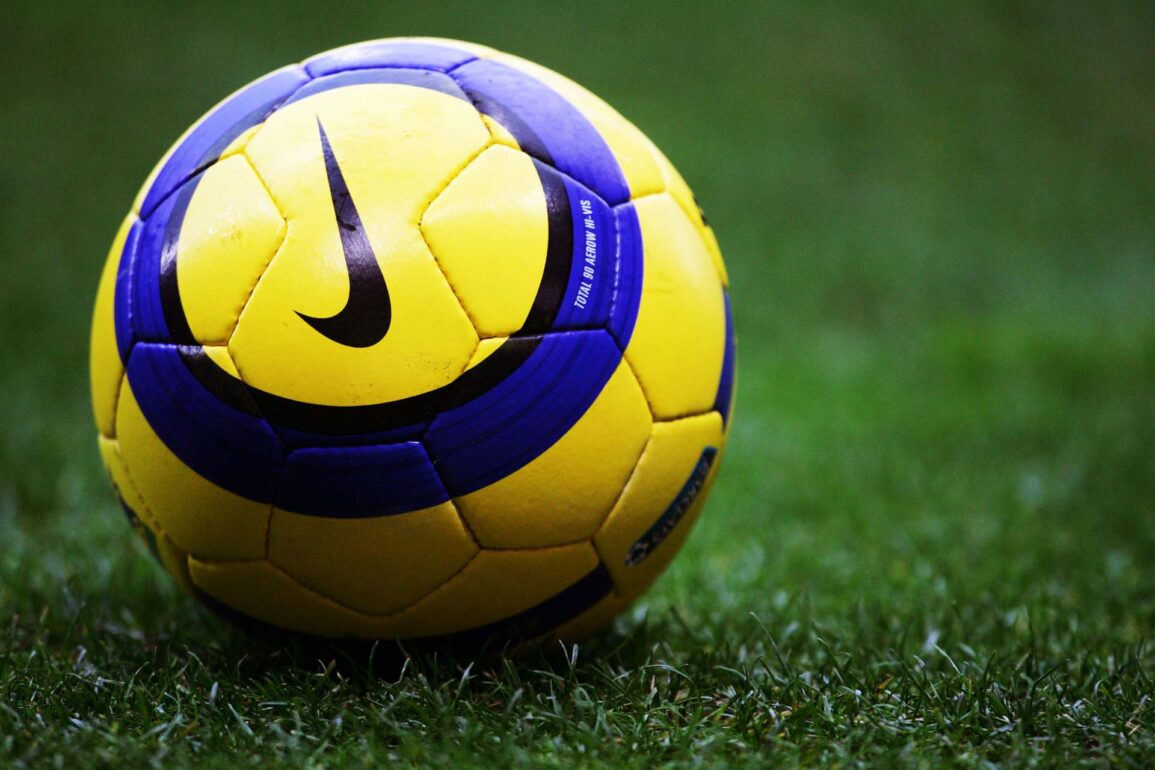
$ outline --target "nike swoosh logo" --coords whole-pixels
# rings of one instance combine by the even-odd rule
[[[319,318],[296,311],[302,319],[325,337],[344,346],[363,348],[373,346],[384,338],[391,324],[391,302],[387,285],[323,126],[318,117],[317,122],[333,208],[340,236],[349,282],[349,295],[345,306],[334,316]]]

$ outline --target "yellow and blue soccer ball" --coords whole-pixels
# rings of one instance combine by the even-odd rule
[[[597,97],[548,69],[484,47],[450,40],[388,39],[336,49],[256,80],[211,110],[176,143],[147,180],[115,239],[99,287],[92,333],[91,377],[100,451],[131,523],[179,585],[220,613],[249,624],[326,637],[492,641],[579,637],[603,625],[648,587],[676,553],[700,511],[726,441],[734,381],[734,342],[725,271],[714,235],[681,176],[645,136]]]

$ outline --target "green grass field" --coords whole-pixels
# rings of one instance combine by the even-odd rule
[[[1155,173],[1155,4],[1057,2],[669,4],[541,4],[525,1],[484,10],[476,3],[337,6],[274,2],[146,5],[17,2],[0,20],[0,140],[0,766],[417,767],[1141,767],[1155,765]],[[88,403],[86,352],[90,306],[105,251],[140,182],[171,140],[221,96],[268,70],[334,45],[369,37],[420,33],[471,38],[544,62],[599,92],[657,141],[688,178],[716,226],[730,269],[740,343],[738,418],[720,481],[696,533],[663,581],[609,631],[576,648],[475,665],[420,656],[394,672],[360,659],[260,646],[232,632],[181,595],[136,545],[100,469]]]

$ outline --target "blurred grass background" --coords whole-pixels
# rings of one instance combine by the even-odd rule
[[[349,7],[299,2],[120,4],[15,2],[0,15],[0,268],[0,600],[11,644],[39,633],[30,618],[61,616],[56,643],[62,656],[78,641],[63,630],[70,612],[92,626],[83,644],[94,645],[102,622],[128,615],[145,637],[193,625],[191,648],[217,638],[137,554],[100,471],[87,398],[87,330],[98,273],[117,225],[151,166],[186,126],[227,93],[269,70],[333,46],[373,37],[423,33],[474,40],[544,63],[596,91],[650,135],[687,177],[713,222],[729,264],[740,345],[738,416],[721,480],[694,539],[645,604],[673,644],[674,659],[748,636],[752,612],[785,649],[801,623],[826,644],[902,658],[940,648],[961,659],[1011,662],[1027,643],[1061,663],[1129,649],[1135,676],[1150,676],[1155,602],[1155,4],[1139,2],[966,2],[538,3],[361,3]],[[1148,732],[1150,706],[1135,716]]]

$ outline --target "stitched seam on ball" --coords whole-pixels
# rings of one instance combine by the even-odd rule
[[[115,450],[126,480],[134,494],[141,501],[142,511],[133,511],[141,519],[143,514],[148,519],[143,523],[156,533],[164,533],[164,529],[157,520],[139,486],[122,454],[120,441],[117,440]]]
[[[294,575],[267,558],[240,560],[220,560],[196,558],[197,561],[210,566],[216,564],[261,563],[278,573],[307,593],[348,612],[376,620],[387,620],[409,611],[431,596],[444,588],[464,571],[477,557],[481,553],[480,549],[470,557],[465,564],[428,592],[404,607],[384,613],[374,613],[354,608],[318,589],[305,583],[302,579]]]
[[[114,394],[111,417],[111,421],[112,431],[111,435],[105,435],[98,430],[98,434],[112,440],[119,440],[119,432],[117,428],[117,419],[119,415],[120,398],[126,382],[128,378],[127,365],[127,361],[135,347],[137,343],[134,341],[129,348],[129,352],[124,361],[120,361],[119,354],[117,359],[118,364],[121,368],[121,373],[118,379]]]
[[[466,532],[476,547],[480,550],[482,547],[478,538],[466,518],[458,507],[455,500],[448,492],[448,488],[437,464],[424,443],[424,433],[428,433],[428,427],[418,440],[417,443],[426,457],[446,496],[448,504],[450,504]]]
[[[256,290],[264,278],[272,264],[287,244],[291,221],[284,215],[279,202],[256,165],[244,150],[242,154],[257,180],[259,181],[283,222],[283,229],[279,243],[258,274],[251,287],[224,342],[226,347],[230,345],[242,318],[245,313]],[[237,360],[233,356],[234,366]]]
[[[128,469],[128,465],[121,456],[121,464],[124,469],[125,478],[135,494],[142,502],[143,514],[148,517],[146,521],[142,516],[142,511],[133,511],[134,515],[141,520],[141,525],[149,529],[154,539],[160,539],[165,541],[183,557],[185,570],[188,571],[188,562],[191,554],[175,542],[165,529],[160,525]],[[155,554],[156,560],[165,572],[171,572],[157,553]],[[120,456],[120,448],[118,443],[116,453]],[[173,575],[173,579],[181,580],[180,576]],[[127,506],[127,502],[123,503]]]
[[[181,580],[188,580],[190,584],[195,585],[188,574],[189,566],[189,559],[193,558],[192,554],[174,540],[161,525],[152,511],[121,452],[121,444],[117,438],[116,451],[127,482],[131,487],[136,496],[141,502],[144,511],[133,511],[137,518],[142,520],[142,525],[149,528],[154,538],[162,539],[183,557],[185,574],[183,578],[173,574],[179,585]],[[158,554],[157,560],[166,573],[171,571]],[[147,521],[142,518],[142,513],[147,517]]]
[[[706,409],[677,413],[671,416],[658,417],[654,412],[653,401],[635,366],[630,360],[627,351],[623,351],[621,360],[626,364],[642,392],[645,398],[653,423],[664,423],[706,415],[717,411],[712,405]]]
[[[499,143],[488,123],[483,119],[484,115],[477,107],[476,102],[470,98],[470,103],[474,108],[479,121],[487,132],[488,138],[487,142],[454,171],[444,183],[432,193],[421,210],[416,221],[417,231],[462,310],[469,320],[478,339],[459,376],[467,370],[469,362],[479,349],[482,334],[477,321],[466,306],[458,290],[441,264],[424,231],[423,221],[430,208],[463,172],[486,151]],[[444,73],[460,88],[460,84],[451,74],[453,69],[479,59],[475,57],[452,68]]]
[[[487,150],[495,144],[491,132],[487,141],[452,172],[442,184],[432,191],[422,207],[415,223],[416,230],[455,300],[470,323],[478,340],[458,375],[465,371],[480,342],[481,333],[476,320],[462,299],[461,295],[442,266],[441,262],[425,234],[423,227],[423,219],[432,205],[465,170]]]
[[[427,427],[417,442],[428,460],[433,471],[446,494],[448,503],[450,504],[462,526],[480,553],[482,546],[478,537],[467,519],[458,506],[456,500],[449,495],[448,488],[437,464],[424,443],[424,438],[430,428]],[[470,561],[477,556],[474,554]],[[460,573],[460,569],[456,574]]]
[[[596,540],[598,534],[602,532],[611,515],[617,508],[631,484],[637,475],[641,463],[652,442],[653,436],[653,426],[651,426],[650,432],[640,452],[634,462],[629,475],[623,484],[609,509],[602,518],[590,539],[603,562],[607,560],[598,548]]]
[[[557,548],[572,547],[585,544],[592,544],[592,536],[588,536],[577,539],[558,543],[553,543],[536,548],[514,547],[484,546],[482,550],[499,553],[508,552],[520,552],[528,550],[539,550],[553,548]]]
[[[204,172],[221,160],[243,151],[260,130],[259,127],[257,132],[242,146],[226,155],[220,155],[197,167],[169,189],[164,194],[153,206],[149,216],[158,209],[174,194],[192,179]],[[296,95],[300,90],[311,82],[315,78],[300,64],[288,66],[297,66],[307,79],[291,92],[269,107],[263,116],[248,127],[261,126],[273,114]],[[189,130],[184,140],[192,133],[192,129],[202,124],[204,120],[216,111],[216,107],[195,123]],[[166,163],[172,158],[170,153],[161,162]],[[134,204],[133,212],[140,216]],[[149,217],[140,217],[146,220]],[[176,150],[176,145],[171,149]]]
[[[280,449],[281,461],[275,472],[275,480],[273,498],[269,504],[269,510],[266,516],[265,529],[263,540],[263,554],[266,559],[268,555],[272,523],[277,500],[280,499],[280,487],[284,477],[290,449],[272,424],[260,410],[256,403],[252,402],[252,406],[273,437]],[[229,349],[227,343],[224,346],[225,353],[229,358],[237,372],[237,378],[242,384],[247,386],[241,367]]]

